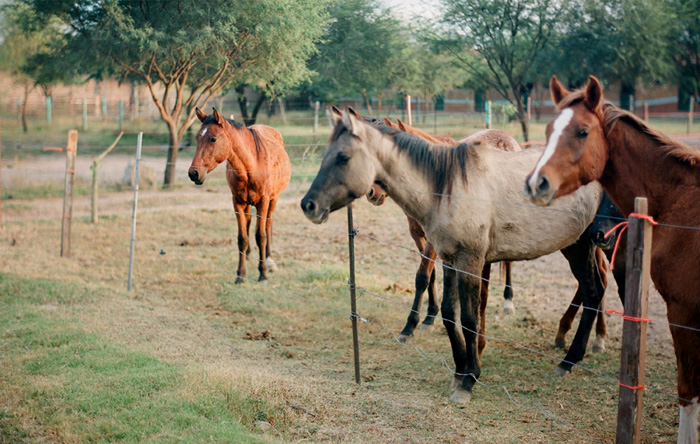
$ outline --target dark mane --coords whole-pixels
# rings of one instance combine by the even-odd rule
[[[608,102],[603,102],[602,107],[602,113],[599,117],[603,123],[606,133],[610,132],[618,121],[623,120],[644,134],[650,137],[661,146],[659,148],[665,151],[667,156],[671,157],[681,162],[694,166],[700,166],[700,150],[692,148],[684,143],[672,139],[666,135],[653,128],[645,121],[634,114],[620,108]],[[556,109],[558,111],[571,106],[583,100],[585,92],[585,88],[583,88],[572,92],[566,96],[557,104]]]
[[[648,123],[632,113],[606,102],[603,106],[604,123],[606,131],[610,131],[619,120],[623,120],[644,134],[650,137],[661,146],[659,148],[665,151],[667,156],[692,166],[700,166],[700,150],[692,148],[684,143],[675,140],[648,125]]]
[[[400,130],[386,126],[380,126],[376,128],[383,134],[392,138],[399,151],[407,154],[415,166],[419,167],[423,175],[430,181],[438,201],[445,195],[451,194],[455,178],[460,177],[466,186],[467,182],[467,175],[468,147],[467,143],[456,146],[445,146],[430,143],[420,138],[412,136]]]
[[[232,119],[224,118],[227,122],[233,126],[237,130],[248,130],[252,134],[255,146],[258,157],[263,146],[263,141],[257,131],[251,128],[247,128],[242,124]],[[218,122],[214,119],[212,115],[208,115],[202,123],[202,126],[210,124],[218,124]]]

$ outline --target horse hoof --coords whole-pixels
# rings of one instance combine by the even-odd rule
[[[553,375],[561,377],[564,377],[571,372],[566,370],[560,366],[558,366],[554,368]]]
[[[457,387],[453,393],[450,398],[450,402],[460,405],[466,405],[470,400],[471,396],[471,392],[468,391],[461,387]]]
[[[455,390],[459,387],[461,386],[463,378],[455,376],[451,382],[449,387],[451,390]]]
[[[559,349],[564,349],[566,346],[566,342],[564,341],[555,341],[554,348]]]
[[[422,323],[419,330],[422,331],[429,331],[433,329],[434,325],[432,324],[428,324]]]
[[[245,282],[245,278],[239,276],[235,281],[235,284],[240,284],[244,282]]]
[[[504,301],[503,310],[503,314],[506,315],[514,315],[515,313],[515,308],[514,303],[510,300],[506,300]]]
[[[400,334],[398,337],[398,341],[401,343],[405,344],[406,343],[410,340],[412,336],[410,335]]]
[[[274,272],[278,270],[276,263],[272,259],[268,257],[266,260],[267,267],[269,272]]]
[[[262,285],[266,285],[268,282],[268,281],[267,277],[265,277],[261,276],[258,280],[258,284]]]
[[[593,343],[592,350],[593,353],[601,353],[605,352],[605,347],[603,338],[599,336],[596,336]]]

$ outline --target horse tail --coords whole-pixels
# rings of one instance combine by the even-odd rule
[[[499,273],[498,282],[504,282],[505,280],[506,275],[507,271],[507,264],[504,260],[499,263]]]

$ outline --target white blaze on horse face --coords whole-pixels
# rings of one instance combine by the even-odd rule
[[[558,144],[558,141],[561,135],[570,122],[573,116],[573,110],[569,108],[565,108],[553,123],[553,131],[549,139],[549,141],[542,156],[537,164],[529,182],[530,188],[534,191],[537,183],[540,170],[549,160],[553,155]]]
[[[204,137],[205,133],[206,135],[207,129],[206,127],[205,129],[204,129],[200,132],[200,136],[203,137]]]
[[[700,415],[700,405],[698,402],[698,397],[694,397],[689,405],[680,407],[680,412],[678,436],[678,443],[689,444],[696,444],[698,441],[698,434],[697,430],[698,426],[698,415]]]

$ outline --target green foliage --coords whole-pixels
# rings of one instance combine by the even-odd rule
[[[319,53],[310,63],[318,75],[308,90],[314,95],[326,101],[335,101],[344,96],[361,95],[366,98],[389,86],[401,72],[407,45],[408,36],[398,21],[392,17],[389,10],[381,9],[377,0],[358,0],[342,1],[336,0],[329,9],[332,19],[324,38],[318,47]]]

